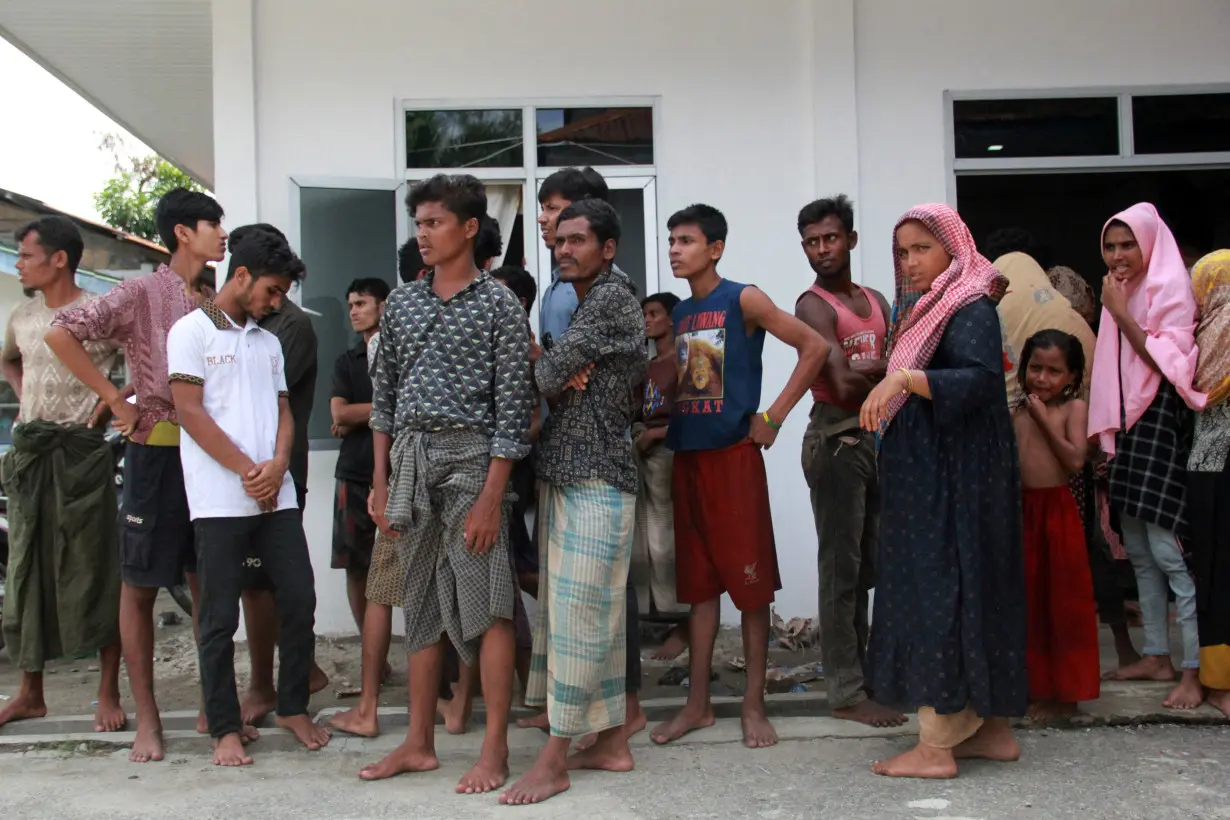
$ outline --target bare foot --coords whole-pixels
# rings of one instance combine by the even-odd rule
[[[957,759],[975,758],[1001,762],[1014,762],[1020,758],[1020,748],[1007,721],[1003,719],[987,719],[972,737],[952,749],[952,756]]]
[[[325,672],[314,662],[313,663],[309,678],[309,690],[310,694],[314,694],[326,688],[329,684],[329,678]]]
[[[651,732],[651,740],[659,745],[672,742],[695,730],[709,727],[714,725],[715,719],[711,706],[706,706],[703,712],[689,710],[686,705],[674,718],[658,725]]]
[[[831,710],[831,716],[838,719],[848,720],[875,727],[883,728],[901,726],[908,721],[905,715],[870,699],[866,699],[851,707]]]
[[[1197,708],[1204,702],[1205,694],[1204,689],[1199,680],[1199,670],[1184,669],[1179,684],[1173,689],[1162,705],[1167,708],[1181,710],[1192,710]]]
[[[207,718],[203,710],[199,710],[195,727],[195,731],[199,734],[209,734]]]
[[[595,735],[596,741],[588,749],[580,751],[568,758],[566,767],[570,770],[588,769],[615,772],[628,772],[634,769],[634,760],[628,745],[626,733],[607,732]]]
[[[99,700],[94,719],[94,732],[113,732],[122,730],[127,722],[127,716],[117,696]]]
[[[647,716],[639,706],[634,711],[629,708],[624,725],[625,738],[629,740],[634,736],[647,728]],[[598,740],[599,733],[592,733],[584,736],[574,743],[573,748],[576,752],[583,752],[592,748]]]
[[[241,703],[241,719],[244,724],[255,725],[261,722],[265,717],[276,709],[277,701],[276,692],[272,690],[266,692],[249,689],[245,694]]]
[[[520,779],[508,790],[500,796],[500,803],[506,805],[528,805],[542,802],[569,789],[570,780],[566,770],[560,771],[554,770],[539,761]]]
[[[358,776],[363,780],[372,781],[390,778],[405,773],[434,771],[439,768],[439,761],[434,750],[424,749],[405,742],[378,763],[368,765],[361,769]]]
[[[287,717],[278,716],[275,722],[278,727],[291,731],[302,744],[311,751],[316,751],[326,746],[331,738],[331,730],[327,727],[315,724],[310,716],[306,714]]]
[[[888,760],[875,762],[872,766],[873,773],[884,776],[931,779],[951,779],[958,775],[958,767],[951,750],[938,749],[920,744],[913,749]]]
[[[230,733],[214,741],[215,751],[213,762],[215,766],[234,767],[251,765],[253,761],[252,757],[247,754],[243,742],[239,733]]]
[[[1058,720],[1069,718],[1079,713],[1078,704],[1072,703],[1048,700],[1041,700],[1030,703],[1026,715],[1027,719],[1034,723],[1045,724]]]
[[[1207,701],[1209,705],[1219,710],[1228,718],[1230,718],[1230,690],[1209,690]]]
[[[517,728],[525,728],[538,729],[548,734],[550,730],[548,715],[544,712],[529,718],[521,718],[516,721]]]
[[[768,719],[763,706],[752,708],[744,707],[741,719],[744,745],[751,749],[772,747],[778,743],[778,736],[774,728]]]
[[[1124,681],[1138,680],[1171,681],[1175,679],[1176,674],[1169,657],[1161,655],[1149,655],[1126,667],[1122,667],[1103,674],[1103,680]]]
[[[457,735],[467,733],[472,715],[472,700],[467,699],[455,693],[453,698],[447,701],[441,700],[437,701],[437,711],[444,719],[446,731],[450,734]]]
[[[361,704],[360,706],[340,713],[332,717],[328,722],[331,727],[348,734],[372,738],[378,737],[380,733],[377,709],[365,710]]]
[[[138,763],[154,762],[163,760],[165,755],[165,748],[161,723],[157,721],[151,724],[138,721],[136,736],[133,746],[130,752],[130,761]]]
[[[662,647],[651,653],[650,657],[655,660],[666,661],[672,661],[678,658],[688,647],[688,638],[686,630],[680,626],[675,626],[669,633]]]
[[[247,745],[260,739],[260,733],[256,728],[250,725],[245,724],[241,726],[239,734],[244,745]]]
[[[16,721],[28,719],[35,719],[45,717],[47,713],[45,701],[41,696],[34,698],[19,693],[15,699],[6,707],[0,711],[0,726]]]
[[[502,787],[506,782],[509,775],[507,747],[501,754],[485,755],[481,756],[479,760],[460,780],[455,791],[460,794],[479,794],[488,793]]]

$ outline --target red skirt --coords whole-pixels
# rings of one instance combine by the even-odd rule
[[[1030,699],[1073,703],[1098,699],[1100,690],[1100,667],[1097,616],[1083,526],[1078,509],[1069,487],[1024,489],[1022,506],[1027,607],[1027,662]]]

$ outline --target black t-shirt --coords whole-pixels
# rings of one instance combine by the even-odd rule
[[[317,340],[309,315],[288,298],[284,298],[278,312],[270,314],[258,323],[261,327],[277,336],[283,348],[289,397],[289,404],[294,424],[294,432],[290,468],[291,477],[299,488],[306,488],[308,467],[308,425],[314,402],[317,373]]]
[[[340,398],[350,404],[371,404],[373,396],[373,385],[368,371],[367,345],[361,341],[337,359],[334,370],[331,397]],[[373,442],[371,429],[365,425],[343,437],[335,473],[335,478],[361,483],[367,485],[371,484],[374,465]]]

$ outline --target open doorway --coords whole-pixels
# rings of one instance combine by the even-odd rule
[[[1100,254],[1100,231],[1107,219],[1136,202],[1153,202],[1173,232],[1189,262],[1214,249],[1230,244],[1230,167],[1155,170],[1031,172],[959,174],[957,178],[958,208],[980,246],[995,229],[1018,226],[1031,232],[1048,253],[1049,259],[1038,260],[1045,267],[1060,264],[1073,268],[1099,292],[1105,270]]]

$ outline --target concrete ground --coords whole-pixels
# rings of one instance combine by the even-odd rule
[[[634,746],[637,768],[630,774],[582,773],[573,776],[572,790],[539,807],[501,807],[495,796],[457,796],[452,789],[477,750],[478,735],[440,739],[441,770],[373,784],[358,781],[355,772],[395,739],[338,743],[315,755],[299,751],[269,753],[254,745],[255,766],[227,771],[212,766],[201,742],[177,749],[161,764],[131,765],[124,751],[39,750],[0,755],[0,803],[5,818],[300,818],[484,818],[512,814],[518,817],[667,818],[815,818],[952,820],[1149,818],[1153,820],[1230,817],[1230,728],[1223,726],[1151,726],[1020,732],[1024,756],[1018,764],[968,763],[957,780],[940,782],[892,780],[872,776],[867,764],[909,747],[909,736],[863,729],[826,718],[787,718],[777,722],[784,741],[773,749],[750,751],[738,744],[738,722],[728,719],[672,748],[653,747],[642,737]],[[513,775],[527,769],[543,740],[534,730],[518,730],[511,736]]]

